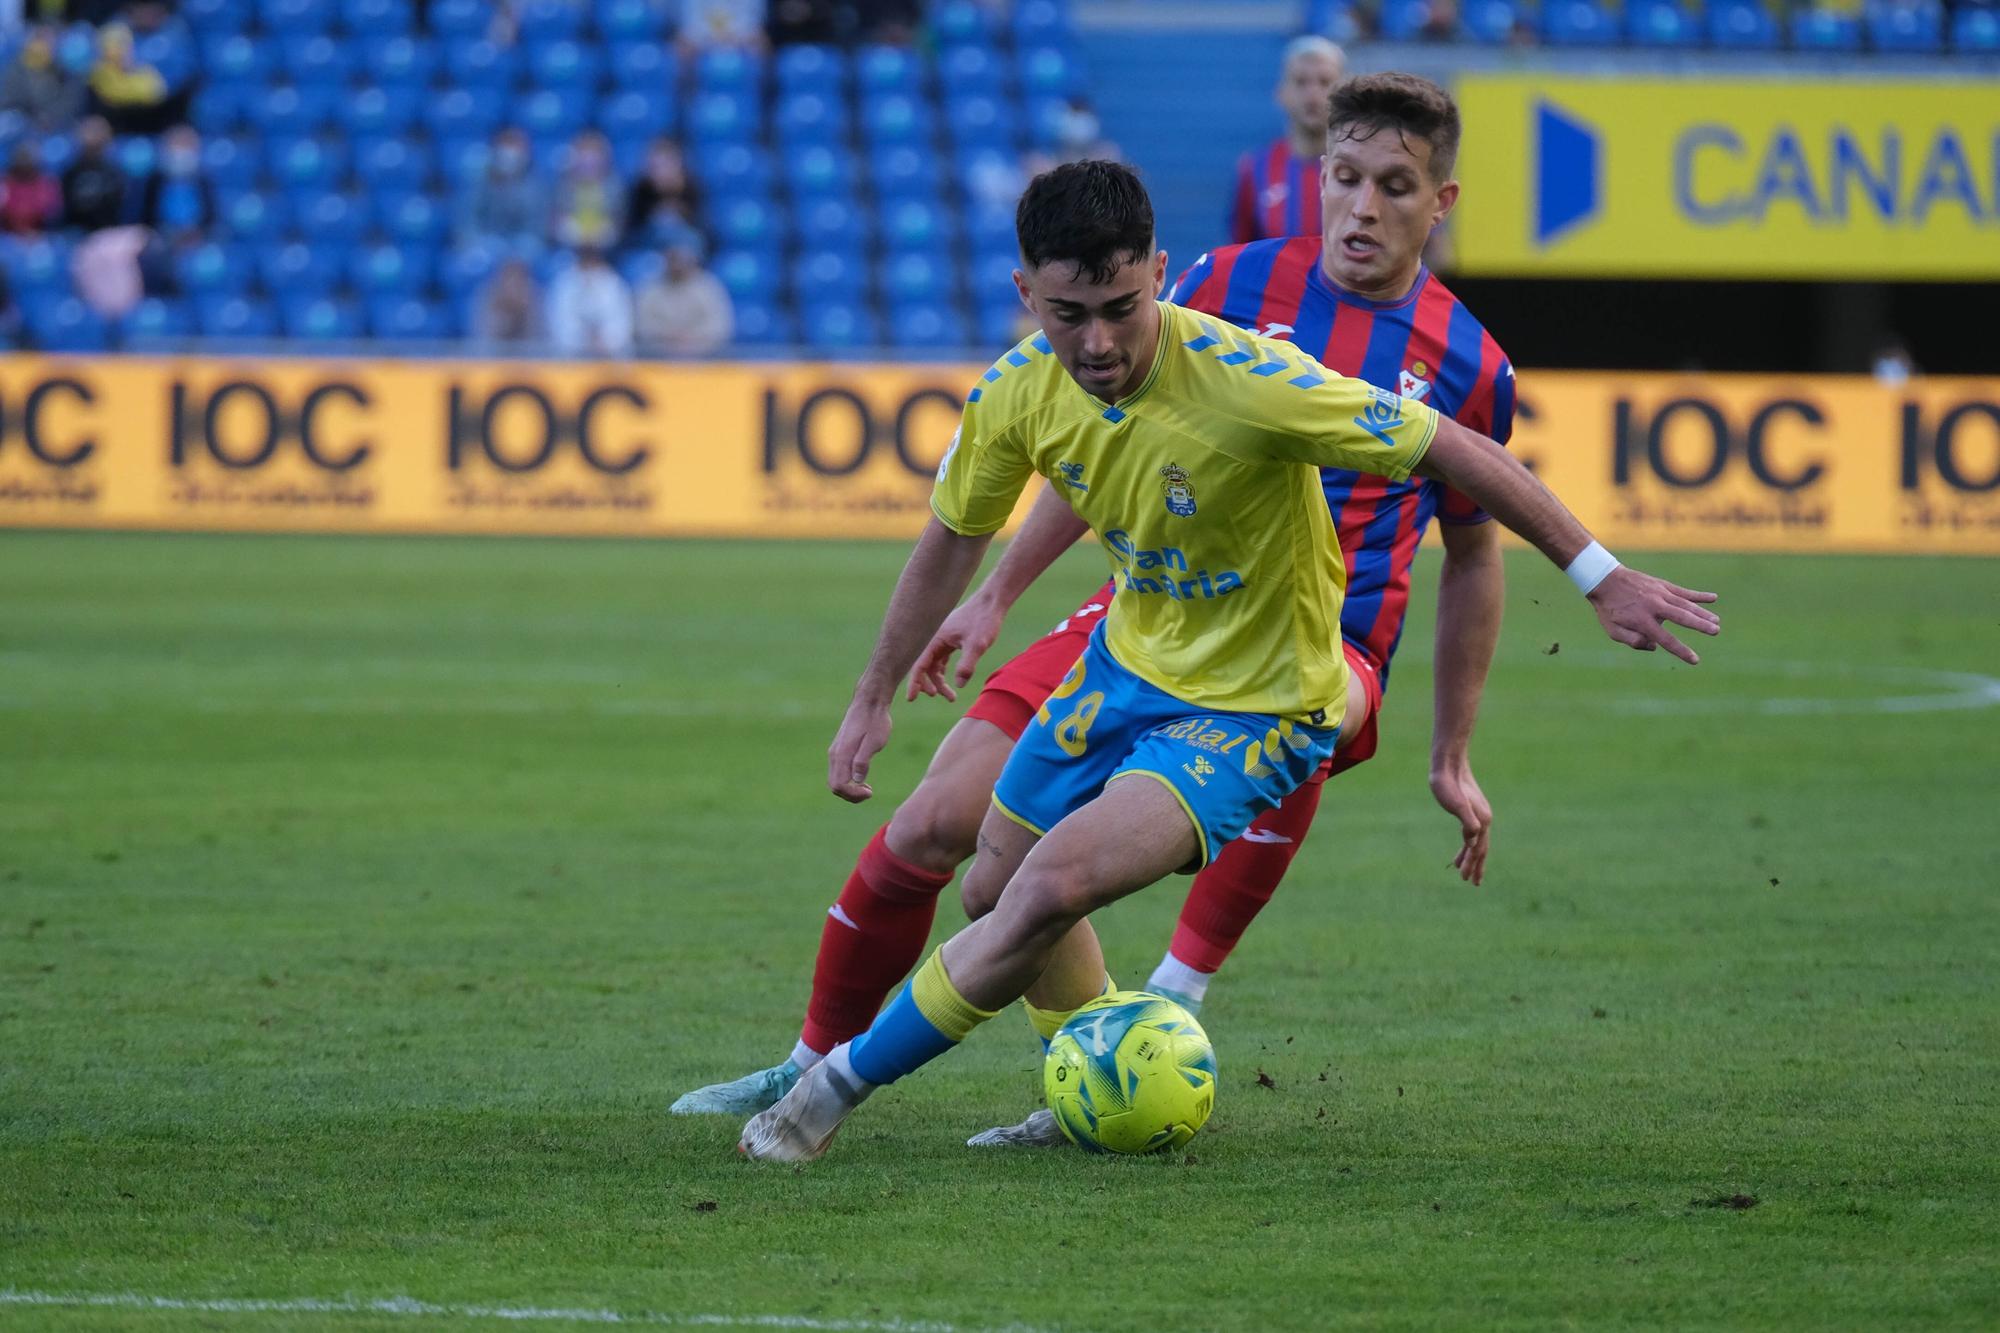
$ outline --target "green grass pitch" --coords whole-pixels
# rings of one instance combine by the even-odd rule
[[[851,1330],[1594,1326],[1991,1327],[2000,1322],[2000,853],[1996,845],[2000,568],[1990,561],[1658,556],[1658,571],[1724,592],[1725,633],[1698,670],[1612,648],[1560,576],[1527,554],[1509,556],[1510,608],[1474,760],[1499,813],[1489,882],[1475,891],[1447,870],[1456,832],[1425,790],[1431,561],[1391,690],[1383,758],[1334,784],[1297,869],[1213,990],[1205,1018],[1223,1071],[1215,1118],[1184,1155],[1149,1161],[967,1151],[964,1136],[1029,1109],[1037,1060],[1018,1012],[863,1109],[823,1163],[773,1170],[735,1159],[735,1123],[666,1117],[677,1092],[779,1059],[794,1038],[823,910],[893,796],[854,810],[823,791],[824,751],[904,551],[895,546],[6,534],[0,554],[0,1325],[42,1328],[485,1327],[496,1308]],[[1117,977],[1138,984],[1162,949],[1186,882],[1174,880],[1099,918]],[[876,788],[906,792],[956,709],[904,707]],[[1079,550],[1021,607],[1005,649],[1047,626],[1101,577],[1101,560]]]

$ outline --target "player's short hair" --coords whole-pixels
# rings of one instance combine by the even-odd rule
[[[1150,258],[1154,250],[1154,211],[1145,187],[1131,167],[1111,161],[1087,160],[1060,165],[1033,178],[1021,198],[1016,211],[1017,238],[1025,267],[1033,269],[1051,261],[1073,263],[1079,275],[1087,274],[1095,282],[1108,282],[1123,265]]]
[[[1343,139],[1366,140],[1385,129],[1392,129],[1405,138],[1415,138],[1430,144],[1431,151],[1429,170],[1433,179],[1440,182],[1450,179],[1461,136],[1461,119],[1455,101],[1445,89],[1431,80],[1415,74],[1391,72],[1358,76],[1344,81],[1333,92],[1328,125],[1329,149]]]

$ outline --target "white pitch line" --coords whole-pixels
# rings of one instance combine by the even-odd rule
[[[1878,695],[1847,698],[1768,696],[1704,692],[1681,697],[1635,695],[1609,701],[1607,706],[1618,712],[1658,715],[1737,712],[1753,712],[1768,716],[1819,716],[1839,714],[1895,714],[1979,710],[2000,706],[2000,678],[1978,673],[1858,663],[1840,664],[1801,662],[1728,662],[1719,673],[1725,676],[1744,672],[1802,680],[1841,678],[1934,687],[1935,693]],[[1583,659],[1593,665],[1625,665],[1624,659],[1610,654],[1592,654]]]
[[[63,1308],[96,1308],[236,1314],[296,1313],[381,1315],[432,1318],[444,1317],[522,1322],[556,1322],[686,1328],[745,1328],[807,1330],[811,1333],[1050,1333],[1022,1324],[974,1328],[937,1321],[830,1319],[793,1315],[675,1314],[651,1311],[625,1312],[608,1309],[434,1304],[408,1297],[322,1299],[180,1298],[130,1293],[58,1293],[0,1288],[0,1307]]]

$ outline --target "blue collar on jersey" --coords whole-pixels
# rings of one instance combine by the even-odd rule
[[[1333,299],[1343,304],[1371,311],[1383,311],[1403,308],[1415,302],[1427,285],[1431,276],[1427,266],[1420,265],[1418,276],[1410,290],[1401,297],[1386,301],[1376,301],[1348,291],[1329,280],[1321,263],[1315,263],[1312,267],[1308,280]]]

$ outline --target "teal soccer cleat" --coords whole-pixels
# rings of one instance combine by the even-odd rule
[[[1148,992],[1172,1001],[1186,1010],[1192,1016],[1198,1016],[1202,1006],[1202,1000],[1165,987],[1148,987]]]
[[[801,1070],[788,1058],[780,1065],[751,1073],[735,1080],[706,1086],[682,1095],[669,1108],[670,1113],[678,1115],[719,1114],[750,1116],[768,1109],[790,1092],[801,1076]]]

